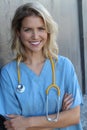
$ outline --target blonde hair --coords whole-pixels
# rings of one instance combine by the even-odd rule
[[[25,17],[31,16],[33,15],[41,17],[43,19],[45,26],[47,30],[48,36],[47,44],[45,44],[45,46],[43,48],[43,53],[46,58],[48,58],[49,57],[48,52],[53,58],[57,59],[58,57],[58,47],[56,42],[56,38],[58,30],[58,27],[56,23],[53,19],[51,15],[49,13],[44,7],[44,6],[37,2],[32,2],[25,4],[21,6],[18,8],[17,9],[13,18],[11,27],[12,31],[12,47],[11,45],[12,50],[16,52],[16,59],[19,59],[19,61],[23,60],[24,61],[26,57],[26,52],[25,52],[23,44],[21,44],[21,40],[20,42],[19,38],[17,34],[17,31],[20,31],[21,27],[22,21]]]

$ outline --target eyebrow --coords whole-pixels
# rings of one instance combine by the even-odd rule
[[[37,27],[37,28],[41,27],[45,28],[45,26],[43,25]],[[22,28],[31,28],[33,27],[29,27],[25,26]]]

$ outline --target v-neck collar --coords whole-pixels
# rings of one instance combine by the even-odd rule
[[[39,78],[39,80],[44,77],[47,71],[46,71],[49,67],[48,62],[50,62],[49,59],[46,59],[44,63],[41,71],[39,75],[38,75],[32,70],[23,62],[21,62],[20,67],[22,68],[23,67],[29,74],[31,78],[38,80]]]

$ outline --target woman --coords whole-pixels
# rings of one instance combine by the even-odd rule
[[[5,127],[9,130],[36,130],[51,130],[55,128],[62,130],[82,130],[80,122],[80,105],[82,101],[81,96],[80,87],[79,87],[75,71],[73,66],[69,59],[58,55],[58,49],[56,41],[57,29],[57,25],[54,21],[49,13],[41,4],[36,2],[31,2],[33,3],[28,3],[19,7],[16,11],[14,17],[12,21],[12,50],[16,52],[16,59],[4,66],[1,71],[1,79],[0,91],[2,95],[2,98],[4,113],[1,113],[6,116],[9,120],[4,122]],[[51,89],[46,90],[52,83]],[[74,98],[73,105],[72,102],[73,97]],[[62,103],[63,102],[63,111],[62,108]],[[63,99],[64,97],[64,103]]]

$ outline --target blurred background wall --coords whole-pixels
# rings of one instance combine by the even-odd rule
[[[87,47],[87,24],[86,26],[87,20],[87,0],[36,0],[42,3],[48,10],[52,15],[55,21],[58,23],[59,29],[58,39],[57,39],[59,47],[59,54],[66,56],[71,60],[75,67],[80,85],[83,92],[83,93],[87,93],[87,70],[87,57],[86,59],[87,53],[86,51]],[[11,37],[10,36],[10,27],[12,18],[17,7],[22,4],[25,3],[32,1],[37,1],[35,0],[0,0],[0,67],[1,67],[12,59],[13,57],[12,53],[10,49],[11,42],[10,41]]]

